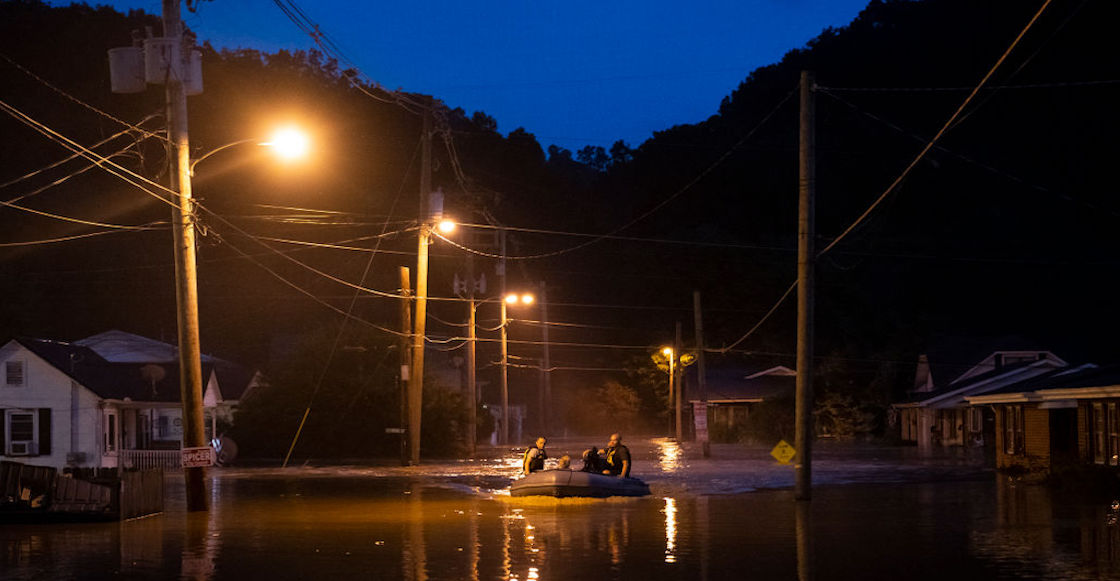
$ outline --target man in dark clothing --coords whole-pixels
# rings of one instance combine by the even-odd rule
[[[583,451],[582,456],[583,464],[581,471],[587,472],[600,473],[605,469],[605,462],[598,449],[591,447]]]
[[[621,443],[621,436],[617,432],[611,435],[610,440],[606,449],[606,459],[605,457],[606,468],[602,473],[606,475],[611,475],[625,478],[629,477],[631,466],[631,456],[627,447]]]
[[[531,447],[525,452],[523,460],[523,474],[527,475],[533,472],[543,470],[544,468],[544,462],[548,455],[545,450],[546,438],[540,436],[536,441],[534,446]]]

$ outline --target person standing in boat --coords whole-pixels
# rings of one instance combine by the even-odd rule
[[[538,437],[534,445],[527,449],[523,458],[523,474],[527,476],[532,472],[539,471],[544,469],[544,460],[548,457],[545,449],[546,443],[546,438],[542,437]]]
[[[607,448],[605,460],[606,468],[602,474],[616,476],[624,478],[628,478],[631,470],[631,456],[628,448],[621,443],[621,437],[619,433],[615,433],[611,435]]]

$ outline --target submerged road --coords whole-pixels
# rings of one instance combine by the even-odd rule
[[[573,579],[939,579],[1107,579],[1120,577],[1120,531],[1112,502],[1065,497],[988,472],[968,458],[909,458],[914,449],[824,443],[818,448],[813,502],[800,504],[791,498],[792,468],[778,465],[764,448],[716,447],[713,459],[702,459],[668,441],[628,441],[636,460],[635,474],[650,482],[654,494],[640,499],[596,499],[510,498],[505,490],[521,459],[518,449],[489,449],[478,459],[427,463],[418,467],[360,465],[214,469],[209,472],[210,512],[186,514],[181,476],[168,475],[169,507],[164,514],[122,523],[4,526],[0,530],[0,579],[397,579],[415,581],[438,579],[566,580]],[[554,457],[591,443],[554,441],[548,446]]]

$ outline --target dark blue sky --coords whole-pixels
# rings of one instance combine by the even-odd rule
[[[869,0],[698,0],[694,2],[655,0],[580,1],[563,3],[521,0],[398,2],[302,0],[297,3],[368,77],[385,87],[432,94],[451,106],[491,114],[504,134],[520,126],[535,134],[542,145],[555,144],[574,150],[586,144],[608,146],[619,138],[635,147],[661,128],[701,121],[716,112],[719,104],[754,68],[778,61],[788,50],[800,47],[826,27],[847,25]],[[182,11],[189,27],[217,47],[252,48],[268,52],[284,49],[307,49],[314,45],[271,0],[214,0],[199,3],[197,12]],[[137,8],[159,15],[161,0],[115,0],[107,3],[121,10]]]

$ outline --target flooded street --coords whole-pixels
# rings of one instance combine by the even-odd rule
[[[167,476],[169,506],[165,514],[121,523],[6,525],[0,531],[0,578],[7,580],[53,579],[499,579],[520,581],[574,579],[945,579],[1108,579],[1120,577],[1120,525],[1109,501],[1061,497],[1040,486],[1026,485],[978,468],[972,460],[945,458],[918,461],[910,448],[822,445],[815,458],[813,502],[805,504],[792,499],[792,468],[778,465],[761,449],[716,447],[709,461],[665,441],[634,442],[635,474],[650,483],[653,494],[645,498],[595,500],[509,497],[504,491],[520,457],[508,449],[475,461],[431,463],[418,468],[359,466],[213,469],[210,473],[211,511],[185,514],[180,475]],[[553,443],[553,454],[567,450]]]

